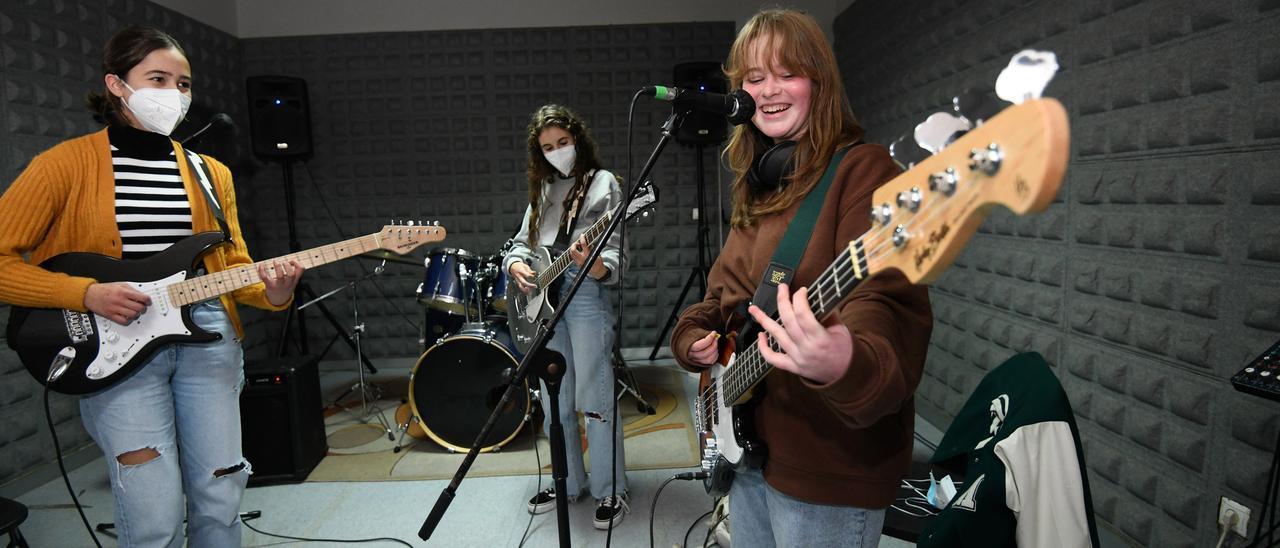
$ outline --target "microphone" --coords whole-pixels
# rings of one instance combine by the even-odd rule
[[[233,127],[234,123],[227,113],[218,113],[213,115],[209,122],[198,130],[180,142],[184,145],[200,136],[215,126],[222,127]]]
[[[651,95],[660,100],[673,102],[678,105],[715,113],[726,116],[729,122],[734,125],[739,125],[750,120],[754,114],[756,106],[750,94],[740,88],[728,94],[723,94],[665,86],[647,86],[641,92],[646,95]]]

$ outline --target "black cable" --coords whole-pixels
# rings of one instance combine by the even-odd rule
[[[701,479],[705,477],[705,473],[699,472],[690,472],[673,475],[662,483],[655,493],[651,506],[651,511],[649,525],[650,548],[654,548],[654,520],[658,498],[660,497],[661,493],[670,482],[677,480],[690,480]]]
[[[690,525],[685,534],[682,540],[682,546],[687,546],[687,540],[693,529],[705,518],[711,515],[714,511],[714,505],[712,510],[708,511],[700,516]]]
[[[63,458],[51,413],[49,398],[50,389],[48,381],[44,386],[43,397],[45,412],[48,425],[53,441],[57,461],[64,483],[82,521],[97,548],[103,548],[88,520],[69,480],[68,474],[64,465]]]
[[[715,520],[708,528],[706,536],[704,537],[704,541],[702,545],[702,548],[706,547],[715,529],[728,517],[728,513],[725,513]]]
[[[529,426],[533,443],[533,450],[536,460],[537,482],[535,490],[535,498],[541,491],[542,468],[540,459],[540,455],[537,448],[537,441],[538,439],[536,429],[531,420],[526,419],[526,422]],[[527,540],[533,520],[536,515],[530,510],[530,516],[518,547],[522,548]],[[527,413],[527,417],[532,417],[533,410],[531,408]],[[561,494],[556,495],[561,497]]]
[[[253,531],[266,536],[291,540],[296,540],[306,542],[356,543],[363,543],[387,541],[396,543],[413,548],[411,544],[398,538],[385,537],[361,539],[344,539],[314,538],[298,537],[266,532],[254,527],[247,522],[242,520],[243,525]]]
[[[619,424],[618,400],[612,396],[612,387],[611,385],[610,399],[612,403],[613,415],[611,434],[611,483],[612,489],[610,501],[615,505],[620,504],[617,495],[617,441]],[[627,138],[627,182],[634,181],[632,172],[633,168],[631,154],[634,113],[634,106],[644,90],[638,90],[633,96],[629,108]],[[606,548],[610,548],[614,520],[611,515],[606,533]],[[624,203],[629,201],[633,197],[628,194],[624,199]],[[625,219],[621,222],[625,237]],[[621,246],[625,249],[625,238]],[[626,212],[624,208],[621,214],[625,216]],[[621,277],[618,282],[621,288]],[[619,315],[619,322],[621,317],[621,309]],[[585,275],[584,271],[578,275]],[[622,265],[620,259],[620,271]],[[620,298],[620,309],[622,303]]]

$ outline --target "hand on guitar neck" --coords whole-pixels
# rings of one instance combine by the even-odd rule
[[[570,256],[573,261],[579,268],[580,273],[583,269],[583,265],[591,253],[592,249],[586,239],[585,233],[569,249]],[[588,275],[592,278],[598,280],[604,279],[608,274],[608,269],[604,264],[602,259],[597,258],[588,271]]]
[[[536,281],[537,273],[522,261],[517,261],[511,265],[508,272],[525,294],[529,294],[537,286]],[[582,270],[582,266],[592,250],[584,234],[569,248],[568,252],[573,262]],[[604,279],[609,273],[608,267],[604,265],[603,260],[598,257],[587,274],[592,278],[598,280]]]
[[[753,318],[765,331],[758,334],[757,347],[765,361],[776,368],[790,372],[819,384],[827,384],[843,376],[848,369],[853,355],[852,336],[837,314],[829,315],[825,324],[816,318],[808,301],[808,288],[802,288],[793,295],[786,283],[778,285],[777,294],[778,317],[781,324],[768,316],[759,307],[752,305],[748,309]],[[774,346],[770,346],[766,333],[773,338]]]

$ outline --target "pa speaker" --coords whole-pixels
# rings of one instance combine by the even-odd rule
[[[673,77],[673,85],[680,88],[723,94],[727,93],[728,84],[719,62],[688,62],[675,65]],[[718,144],[727,138],[728,128],[726,117],[718,114],[695,110],[687,115],[675,135],[676,141],[686,144]]]
[[[257,156],[268,158],[292,158],[309,156],[312,152],[312,142],[306,82],[300,78],[283,76],[253,76],[248,78],[246,87],[248,96],[252,149]]]
[[[316,356],[293,356],[245,362],[245,385],[240,398],[243,453],[254,469],[249,481],[249,485],[303,481],[326,453],[327,449]]]

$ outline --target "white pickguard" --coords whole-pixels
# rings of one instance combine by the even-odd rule
[[[731,406],[726,404],[720,380],[727,368],[732,366],[735,360],[731,357],[728,365],[715,364],[710,367],[711,383],[710,387],[715,391],[716,396],[714,400],[716,408],[710,417],[709,431],[714,439],[714,448],[708,447],[708,449],[714,449],[731,464],[736,465],[742,460],[744,451],[738,444],[733,428]],[[707,445],[711,445],[710,439]]]
[[[87,378],[99,380],[114,374],[127,364],[146,344],[159,337],[170,335],[191,335],[182,319],[181,309],[170,305],[166,289],[169,285],[183,281],[187,275],[185,271],[173,274],[166,278],[150,282],[127,282],[133,287],[151,297],[151,304],[140,317],[127,325],[121,325],[97,315],[93,316],[99,332],[97,355],[85,371]]]

